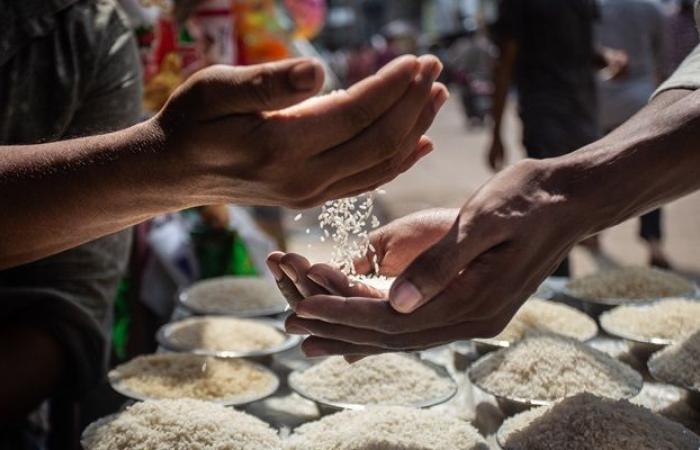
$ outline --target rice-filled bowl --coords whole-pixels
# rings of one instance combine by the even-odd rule
[[[497,397],[537,405],[547,404],[563,398],[585,392],[616,399],[633,397],[641,390],[643,382],[640,374],[627,365],[574,339],[551,334],[536,334],[527,336],[513,345],[483,357],[470,368],[468,375],[472,383],[484,391]]]
[[[600,318],[601,325],[608,334],[635,341],[663,345],[668,345],[686,337],[700,328],[700,301],[682,298],[667,298],[649,304],[635,305],[637,304],[619,306],[602,314]]]
[[[492,338],[472,339],[476,342],[501,347],[506,347],[524,337],[527,333],[538,332],[549,332],[571,337],[581,341],[585,341],[594,338],[598,333],[598,327],[595,321],[587,315],[576,309],[563,304],[536,298],[532,298],[525,302],[502,332]]]
[[[671,272],[654,268],[642,267],[621,267],[588,275],[570,280],[566,285],[564,292],[565,294],[578,300],[609,305],[615,305],[639,301],[646,301],[669,297],[687,297],[692,296],[696,293],[694,284],[681,276]]]
[[[267,355],[288,349],[300,341],[299,337],[286,335],[275,322],[261,319],[247,319],[231,317],[213,316],[196,316],[165,325],[160,329],[157,335],[158,342],[168,350],[190,352],[205,355],[226,357]]]
[[[81,443],[85,450],[209,450],[213,449],[228,450],[282,450],[282,443],[275,430],[257,418],[239,411],[209,402],[187,399],[176,400],[150,400],[133,404],[123,411],[99,420],[88,426],[83,433]]]
[[[302,371],[292,372],[289,377],[289,386],[302,396],[326,405],[351,408],[369,405],[426,406],[440,403],[446,401],[456,393],[457,387],[453,379],[443,370],[408,354],[396,353],[389,353],[367,357],[351,365],[339,356],[330,357]]]
[[[372,406],[362,410],[346,410],[298,427],[286,443],[286,450],[446,450],[488,450],[488,444],[469,423],[438,411],[394,406]]]
[[[189,398],[217,402],[229,405],[236,405],[248,403],[267,397],[276,391],[279,384],[277,376],[267,368],[243,359],[222,359],[184,353],[161,353],[150,355],[140,356],[113,369],[108,375],[110,383],[116,391],[128,397],[141,400],[148,399],[170,399]]]
[[[228,315],[240,317],[257,317],[277,314],[285,311],[287,307],[286,301],[275,284],[266,278],[256,277],[225,276],[201,281],[194,284],[180,294],[179,300],[188,310],[200,315]]]
[[[536,408],[519,414],[506,420],[498,431],[497,438],[499,445],[505,450],[585,449],[606,450],[669,449],[678,450],[697,450],[700,446],[700,437],[681,425],[640,406],[632,404],[625,400],[616,400],[597,397],[591,394],[580,394],[560,401],[553,405]]]

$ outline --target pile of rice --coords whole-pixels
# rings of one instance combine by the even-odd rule
[[[217,404],[189,399],[177,400],[151,400],[133,404],[124,411],[97,421],[90,425],[83,434],[82,445],[87,450],[209,450],[213,449],[228,450],[282,450],[282,444],[276,432],[265,423],[254,417]]]
[[[575,295],[580,298],[597,300],[614,299],[650,299],[685,295],[693,291],[693,285],[687,280],[673,273],[653,268],[641,267],[624,267],[594,274],[575,279],[568,283],[567,288]]]
[[[322,240],[329,238],[334,242],[333,251],[331,257],[331,263],[348,275],[355,274],[354,260],[365,257],[368,251],[374,252],[369,240],[369,234],[370,230],[379,226],[379,221],[373,213],[374,202],[374,192],[367,192],[354,197],[349,197],[325,202],[318,218],[323,235]],[[376,255],[374,255],[375,272],[378,273]]]
[[[601,324],[609,333],[645,340],[656,338],[675,341],[688,335],[700,328],[700,301],[678,298],[672,298],[659,301],[649,305],[623,305],[606,312],[600,317]]]
[[[650,371],[660,381],[676,385],[695,389],[700,391],[700,331],[698,331],[688,337],[654,354],[648,363]]]
[[[117,367],[109,373],[110,381],[117,387],[148,398],[165,399],[190,398],[204,400],[228,400],[252,397],[269,392],[277,382],[275,375],[261,367],[240,359],[220,359],[183,353],[166,353],[141,356]]]
[[[223,317],[195,317],[186,319],[171,326],[167,337],[171,344],[180,349],[192,350],[199,349],[213,351],[250,352],[273,348],[282,344],[285,340],[285,335],[271,325],[252,320]]]
[[[446,450],[488,450],[487,444],[474,428],[466,422],[437,411],[400,407],[375,406],[359,411],[348,410],[328,416],[318,421],[306,424],[296,429],[294,434],[287,440],[286,450]]]
[[[603,399],[589,394],[581,394],[574,397],[568,398],[552,406],[547,406],[528,411],[506,420],[499,433],[499,441],[506,450],[548,450],[552,449],[565,450],[635,450],[642,449],[697,450],[700,446],[700,437],[680,425],[645,408],[631,404],[624,400]]]
[[[217,314],[243,314],[252,311],[281,307],[286,306],[286,301],[279,291],[275,284],[266,279],[257,277],[245,277],[227,276],[202,281],[194,284],[185,293],[187,299],[186,303],[199,311],[204,311]]]
[[[594,320],[585,314],[571,307],[558,303],[532,298],[523,305],[503,331],[491,340],[511,343],[520,340],[527,332],[538,331],[556,333],[584,341],[593,337],[597,334],[598,328]]]
[[[308,395],[318,400],[366,405],[371,404],[396,405],[411,405],[445,396],[455,389],[452,379],[440,375],[431,368],[415,358],[405,354],[390,353],[368,357],[351,365],[339,356],[331,357],[301,372],[296,372],[291,375],[290,382]]]
[[[473,367],[469,373],[474,384],[488,392],[502,397],[530,400],[552,401],[583,392],[588,392],[611,398],[629,398],[638,393],[642,386],[642,378],[635,370],[603,353],[573,339],[561,336],[547,334],[530,335],[510,347],[488,355]]]

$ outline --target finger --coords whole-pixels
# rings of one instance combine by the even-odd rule
[[[356,280],[351,280],[343,273],[339,270],[327,264],[316,264],[311,267],[307,273],[307,277],[322,287],[330,294],[345,297],[386,298],[386,293],[365,284]]]
[[[349,177],[334,183],[327,188],[323,190],[321,200],[328,200],[336,198],[351,197],[375,190],[378,187],[388,183],[411,168],[421,159],[433,151],[433,145],[431,141],[426,142],[422,141],[422,147],[416,149],[405,158],[403,154],[399,155],[394,159],[386,160],[363,172]]]
[[[353,297],[349,298],[329,295],[318,295],[307,298],[295,306],[294,311],[299,317],[307,319],[320,320],[328,323],[372,330],[388,334],[394,334],[425,330],[449,323],[455,323],[459,318],[454,314],[454,309],[444,308],[437,302],[431,303],[412,315],[402,314],[395,311],[388,301],[382,299]]]
[[[244,67],[218,65],[207,68],[195,74],[186,84],[192,90],[190,94],[199,107],[197,110],[200,120],[211,120],[231,115],[280,109],[296,104],[313,96],[322,88],[324,78],[323,69],[319,62],[309,58],[301,58]],[[203,111],[202,105],[207,105]]]
[[[463,270],[475,259],[481,254],[493,247],[497,243],[499,238],[488,224],[479,227],[458,215],[457,220],[448,233],[439,241],[416,258],[397,279],[393,285],[389,295],[391,304],[396,311],[408,314],[419,308],[446,288],[456,277]]]
[[[298,302],[304,299],[302,294],[298,290],[295,284],[285,275],[280,266],[281,260],[284,255],[284,252],[273,252],[267,258],[266,263],[276,281],[278,288],[292,308],[293,309]]]
[[[284,136],[285,141],[292,140],[302,153],[317,154],[342,143],[352,138],[384,115],[407,91],[418,71],[420,64],[415,56],[407,55],[396,59],[388,64],[376,74],[361,81],[346,90],[334,92],[328,95],[314,98],[271,115],[270,118],[277,119],[281,129],[280,136]]]
[[[333,174],[330,181],[337,181],[354,174],[358,174],[381,163],[387,167],[387,171],[396,170],[408,152],[414,149],[418,139],[431,123],[437,113],[437,109],[443,104],[446,93],[443,86],[437,85],[433,94],[433,83],[440,66],[435,61],[435,65],[426,64],[421,67],[421,71],[404,96],[385,114],[369,127],[350,140],[318,155],[310,161],[309,170],[318,171],[328,167],[337,167],[342,164],[343,170]],[[412,143],[405,141],[415,126],[420,129]],[[418,127],[419,116],[424,123]]]
[[[324,288],[307,277],[307,274],[311,266],[308,260],[302,256],[294,253],[288,253],[281,258],[280,267],[286,275],[295,285],[297,289],[305,298],[310,296],[329,293]]]

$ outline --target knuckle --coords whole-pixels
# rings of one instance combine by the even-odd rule
[[[257,101],[264,107],[268,107],[272,104],[275,93],[274,94],[275,82],[275,78],[273,70],[268,65],[263,65],[259,70],[259,71],[254,78],[253,83],[254,89],[251,90]]]

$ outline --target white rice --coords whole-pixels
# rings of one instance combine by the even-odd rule
[[[575,338],[582,341],[592,338],[597,334],[598,328],[594,320],[587,315],[571,307],[559,303],[532,298],[523,305],[503,331],[492,340],[511,343],[520,340],[527,332],[538,331],[555,333]]]
[[[252,416],[217,404],[189,399],[178,400],[152,400],[136,403],[119,413],[96,421],[85,430],[81,444],[87,450],[264,450],[282,450],[282,444],[276,432],[263,422]]]
[[[286,302],[275,284],[264,278],[256,277],[245,277],[227,276],[202,281],[195,284],[186,291],[187,303],[200,311],[216,314],[229,314],[233,315],[280,307],[284,308]]]
[[[660,449],[679,450],[697,450],[700,446],[700,437],[680,425],[645,408],[631,404],[627,401],[606,399],[589,394],[582,394],[566,399],[552,406],[547,406],[528,411],[506,420],[499,433],[499,441],[504,445],[506,450],[632,450],[656,450]]]
[[[473,381],[477,386],[495,395],[511,398],[529,400],[553,401],[583,392],[588,392],[611,398],[629,398],[638,393],[642,386],[642,377],[630,367],[574,339],[550,334],[530,335],[510,347],[488,355],[471,370],[470,374]]]
[[[700,391],[700,329],[693,334],[653,355],[648,364],[650,369],[656,378],[664,382],[680,386],[687,387]]]
[[[693,289],[693,285],[687,280],[673,273],[653,268],[641,267],[623,267],[582,277],[569,282],[567,286],[570,291],[579,298],[599,300],[611,299],[632,300],[639,300],[688,295]]]
[[[356,274],[354,266],[354,260],[364,258],[369,249],[369,231],[379,226],[379,221],[373,214],[373,191],[354,197],[350,197],[326,202],[322,207],[319,217],[320,226],[326,238],[332,239],[334,245],[331,257],[331,263],[337,266],[340,270],[349,275]],[[376,253],[375,256],[375,272],[376,270]]]
[[[659,339],[665,339],[675,341],[688,335],[700,328],[700,301],[678,298],[669,298],[647,305],[623,305],[606,312],[600,317],[601,325],[613,334],[636,338],[640,340]]]
[[[109,373],[110,380],[120,388],[147,398],[160,399],[170,399],[187,398],[223,401],[256,396],[270,391],[277,381],[273,373],[242,359],[219,359],[183,353],[164,353],[136,357],[130,361],[117,367]]]
[[[368,357],[352,364],[347,363],[342,357],[334,356],[301,372],[294,372],[291,377],[291,382],[313,398],[327,401],[366,405],[375,404],[408,406],[446,396],[454,389],[453,380],[439,374],[430,367],[410,355],[395,353],[388,353]]]
[[[486,442],[470,424],[461,420],[438,411],[399,407],[373,406],[364,410],[340,412],[311,423],[300,426],[286,443],[285,450],[489,450]]]
[[[259,321],[224,317],[192,317],[173,324],[168,335],[169,341],[179,349],[192,350],[224,351],[239,352],[248,352],[264,350],[279,346],[286,340],[284,334],[271,325]]]

